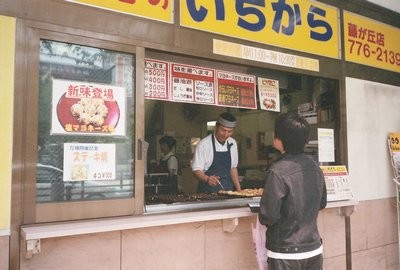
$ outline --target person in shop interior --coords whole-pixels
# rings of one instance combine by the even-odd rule
[[[175,194],[178,193],[178,160],[173,150],[176,144],[176,139],[171,136],[165,135],[159,139],[159,143],[162,154],[159,163],[157,170],[159,172],[168,173],[168,178],[164,181],[168,187],[165,193]]]
[[[287,113],[279,116],[276,120],[274,129],[273,146],[282,154],[281,158],[274,162],[268,169],[265,187],[260,202],[260,211],[258,216],[260,223],[266,225],[266,242],[268,270],[298,270],[302,269],[315,270],[323,269],[323,247],[317,224],[318,211],[327,206],[327,194],[324,176],[318,164],[308,155],[303,152],[309,136],[309,126],[306,120],[295,113]]]
[[[216,123],[214,132],[201,140],[196,147],[192,163],[192,170],[198,182],[197,193],[212,193],[217,192],[220,190],[232,190],[241,191],[237,168],[238,162],[238,149],[236,141],[232,137],[236,123],[236,119],[232,114],[225,112],[220,115]]]

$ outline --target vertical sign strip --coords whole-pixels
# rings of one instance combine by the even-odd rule
[[[0,235],[9,235],[10,221],[11,187],[12,149],[13,142],[12,138],[13,130],[13,99],[14,77],[15,34],[16,26],[15,18],[0,16],[0,35],[2,38],[2,44],[0,47],[0,80],[2,83],[2,89],[0,92],[0,115],[2,116],[0,119],[0,124],[3,130],[0,134],[1,147],[0,148],[0,155],[2,158],[0,165]]]

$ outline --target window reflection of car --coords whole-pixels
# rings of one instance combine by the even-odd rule
[[[103,180],[93,181],[89,180],[83,181],[63,181],[63,170],[54,166],[42,164],[38,163],[37,168],[36,197],[36,201],[40,203],[43,202],[70,201],[107,199],[114,198],[123,198],[132,197],[133,191],[133,182],[131,173],[121,172],[117,180]]]
[[[63,171],[55,166],[41,164],[37,164],[36,189],[36,202],[61,201],[66,200],[68,195],[66,192],[65,184],[63,181]]]

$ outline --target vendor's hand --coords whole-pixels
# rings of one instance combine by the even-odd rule
[[[210,175],[212,176],[209,176],[207,181],[208,185],[213,186],[219,185],[219,181],[220,177],[215,175]]]

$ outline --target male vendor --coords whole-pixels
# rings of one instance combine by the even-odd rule
[[[197,145],[192,164],[192,169],[195,176],[199,180],[197,191],[199,193],[212,193],[217,192],[222,189],[225,190],[232,190],[241,191],[237,168],[238,162],[238,151],[236,141],[231,137],[236,125],[236,119],[232,114],[225,112],[220,115],[216,123],[214,133],[209,135],[201,140]]]

